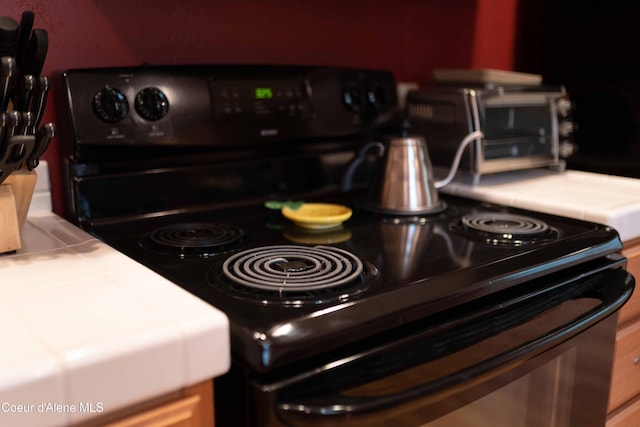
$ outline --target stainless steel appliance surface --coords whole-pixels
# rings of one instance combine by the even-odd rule
[[[339,189],[349,162],[362,147],[397,131],[402,118],[397,108],[393,75],[377,70],[320,67],[211,65],[199,66],[72,70],[55,77],[55,86],[61,114],[59,139],[66,179],[66,218],[226,313],[231,324],[232,371],[215,380],[216,426],[367,425],[476,425],[482,419],[494,426],[600,426],[604,424],[618,309],[626,302],[634,288],[616,231],[607,226],[447,196],[439,197],[443,208],[424,214],[393,214],[367,209],[369,178],[377,160],[364,157],[349,191]],[[341,225],[319,229],[298,227],[264,203],[272,200],[339,203],[351,207],[353,216]]]
[[[481,131],[484,135],[480,137],[465,151],[460,164],[461,171],[471,174],[477,182],[483,175],[500,172],[540,167],[548,167],[563,170],[565,166],[565,158],[573,152],[573,135],[572,102],[563,87],[537,84],[500,84],[488,82],[458,83],[438,83],[420,90],[410,91],[407,96],[406,107],[407,117],[413,131],[425,137],[435,166],[449,167],[453,162],[462,138],[470,132]]]

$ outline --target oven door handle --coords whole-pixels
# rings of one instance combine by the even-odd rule
[[[342,389],[319,386],[320,380],[312,384],[302,383],[282,394],[276,400],[276,406],[280,417],[296,419],[309,416],[353,416],[383,410],[392,406],[410,402],[434,394],[442,398],[443,394],[462,384],[476,383],[489,379],[520,365],[532,358],[571,338],[616,312],[629,299],[634,287],[634,277],[624,270],[616,269],[607,272],[596,281],[605,283],[592,289],[579,297],[591,300],[595,299],[601,301],[595,306],[591,305],[589,309],[572,317],[569,321],[565,320],[548,329],[543,333],[512,346],[507,350],[468,366],[455,372],[400,391],[379,395],[356,396],[345,394]],[[474,327],[483,328],[483,323],[476,323]],[[355,366],[345,369],[359,369]],[[455,330],[447,332],[455,334]]]

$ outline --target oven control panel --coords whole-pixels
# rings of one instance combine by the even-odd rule
[[[71,70],[55,76],[54,83],[60,110],[68,112],[68,137],[73,145],[188,146],[237,147],[299,139],[328,138],[358,134],[368,130],[392,125],[400,121],[401,114],[397,104],[396,84],[392,73],[382,70],[296,66],[231,66],[213,65],[209,66],[175,66],[87,69]]]
[[[214,80],[211,84],[211,93],[214,111],[214,119],[217,124],[235,120],[268,119],[275,121],[293,119],[310,119],[311,105],[310,95],[304,82],[295,80]]]

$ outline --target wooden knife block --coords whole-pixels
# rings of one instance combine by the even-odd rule
[[[29,171],[26,169],[21,169],[12,173],[0,186],[0,253],[11,252],[21,248],[21,244],[20,231],[25,223],[28,211],[34,191],[37,178],[35,171]]]

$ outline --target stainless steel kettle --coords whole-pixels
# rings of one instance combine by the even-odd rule
[[[472,132],[461,142],[449,175],[443,181],[434,181],[432,166],[428,153],[427,144],[422,136],[396,136],[388,137],[384,144],[380,142],[371,142],[362,147],[357,155],[348,166],[343,178],[342,188],[345,192],[351,188],[355,172],[364,161],[371,150],[375,149],[378,157],[365,208],[384,213],[406,215],[426,214],[438,212],[444,209],[445,205],[439,198],[437,190],[448,184],[456,173],[460,158],[467,145],[476,139],[482,137],[481,132]]]

